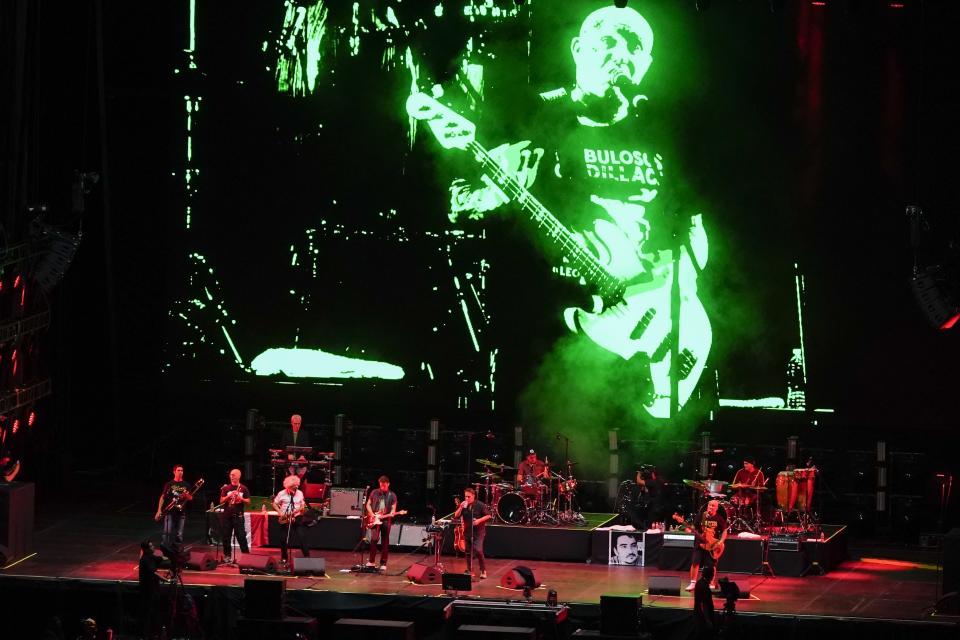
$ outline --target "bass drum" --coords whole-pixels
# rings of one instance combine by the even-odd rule
[[[502,495],[498,501],[495,508],[497,516],[502,522],[509,524],[519,524],[523,522],[526,516],[526,502],[523,496],[517,492],[511,492]]]

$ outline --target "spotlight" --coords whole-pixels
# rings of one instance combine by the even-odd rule
[[[614,0],[614,6],[618,8],[625,8],[627,4],[627,0]]]
[[[736,610],[736,599],[747,596],[741,592],[737,583],[731,581],[725,577],[718,581],[720,592],[725,600],[724,610],[727,615],[734,614]]]
[[[12,482],[18,474],[21,465],[19,461],[11,458],[5,458],[0,461],[0,476],[7,482]]]

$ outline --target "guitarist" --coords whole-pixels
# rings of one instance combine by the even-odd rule
[[[154,519],[158,522],[162,519],[164,524],[162,540],[164,545],[170,548],[179,547],[183,541],[183,534],[185,523],[185,506],[193,497],[190,491],[190,486],[183,480],[184,468],[180,463],[173,466],[173,478],[165,483],[158,501],[158,506]],[[176,505],[164,514],[164,509],[175,501]]]
[[[303,514],[306,509],[306,505],[303,494],[299,489],[300,482],[297,475],[288,475],[283,482],[284,489],[277,494],[273,501],[274,508],[281,517],[281,523],[287,530],[282,533],[280,541],[281,555],[281,564],[284,568],[288,566],[289,559],[288,554],[289,535],[295,531],[304,557],[310,557],[309,550],[306,542],[305,527],[303,520]]]
[[[701,565],[715,569],[716,564],[723,552],[723,546],[726,539],[728,526],[726,517],[719,510],[719,500],[710,500],[705,511],[700,513],[695,517],[692,529],[688,526],[684,530],[695,533],[695,545],[692,553],[690,573],[690,582],[685,591],[694,590]],[[709,587],[714,590],[718,589],[716,573]]]
[[[389,554],[389,536],[392,520],[397,512],[397,495],[390,490],[390,479],[385,475],[381,475],[378,480],[379,487],[371,491],[365,506],[365,510],[368,521],[374,519],[376,515],[381,515],[381,523],[371,529],[370,551],[367,567],[374,567],[375,563],[378,541],[381,545],[380,572],[385,573],[387,569],[387,562]]]
[[[498,172],[487,169],[481,178],[455,179],[450,186],[450,222],[461,225],[495,217],[490,213],[518,197],[509,186],[507,194],[495,181],[504,173],[542,202],[575,237],[556,248],[566,262],[554,262],[554,272],[571,283],[578,282],[593,267],[590,260],[582,259],[570,247],[582,245],[615,276],[639,287],[629,308],[627,325],[613,321],[617,314],[605,314],[601,320],[582,305],[566,307],[561,318],[569,331],[587,336],[601,347],[623,358],[612,362],[611,378],[637,382],[637,391],[625,395],[639,398],[653,418],[670,417],[673,378],[682,382],[677,404],[682,407],[699,377],[712,340],[709,322],[696,294],[696,273],[706,265],[707,241],[700,215],[684,220],[676,213],[686,202],[685,186],[669,170],[673,163],[667,157],[671,143],[670,114],[666,106],[641,94],[641,84],[653,61],[654,35],[651,25],[635,9],[604,6],[587,15],[569,47],[576,73],[573,85],[540,93],[538,109],[523,120],[533,124],[523,139],[491,149],[488,156],[500,166]],[[669,364],[671,299],[673,251],[680,251],[681,321],[686,324],[674,374]],[[535,329],[553,331],[553,325]]]

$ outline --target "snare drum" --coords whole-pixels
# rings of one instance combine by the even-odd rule
[[[518,492],[511,492],[501,495],[496,505],[495,510],[498,518],[503,522],[509,524],[520,524],[526,519],[526,500],[522,494]]]

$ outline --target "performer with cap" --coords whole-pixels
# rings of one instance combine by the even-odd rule
[[[536,493],[538,490],[538,479],[543,478],[549,480],[549,471],[548,462],[539,460],[534,449],[530,449],[525,460],[519,463],[517,477],[518,488],[525,493]]]
[[[756,466],[757,460],[751,456],[744,456],[743,467],[735,475],[732,484],[739,487],[733,497],[735,503],[742,507],[750,507],[755,505],[758,495],[758,491],[742,487],[762,487],[766,484],[766,479],[761,469]]]
[[[281,524],[287,523],[287,530],[280,537],[281,559],[282,565],[287,566],[289,558],[287,553],[289,538],[295,531],[304,557],[310,557],[309,549],[306,543],[306,533],[303,521],[303,514],[306,509],[306,505],[303,494],[299,489],[300,481],[298,476],[291,475],[284,478],[283,484],[284,489],[277,494],[273,501],[273,506],[281,517]]]

